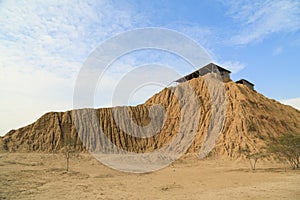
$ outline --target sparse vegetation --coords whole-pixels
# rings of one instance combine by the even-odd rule
[[[239,151],[239,153],[244,155],[249,161],[250,167],[252,171],[255,171],[256,169],[257,162],[261,159],[265,157],[266,157],[266,156],[265,152],[256,150],[255,152],[252,152],[247,145],[245,148],[241,148]]]
[[[74,139],[70,138],[66,138],[65,140],[64,153],[66,160],[66,171],[69,171],[69,164],[70,158],[73,153],[75,153],[74,148],[74,147],[76,143],[76,141]]]
[[[65,150],[66,164],[66,171],[69,171],[69,166],[70,152],[71,154],[69,146],[66,146]]]
[[[269,153],[275,155],[277,159],[287,161],[292,168],[296,169],[300,168],[300,134],[285,134],[278,138],[270,140],[268,143],[267,150]]]

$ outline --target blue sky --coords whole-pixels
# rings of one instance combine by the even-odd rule
[[[12,1],[0,1],[0,90],[1,94],[0,103],[0,135],[4,134],[11,129],[15,129],[32,122],[46,112],[54,110],[61,111],[72,109],[74,84],[78,73],[87,56],[100,44],[107,39],[125,31],[146,27],[160,27],[172,29],[187,35],[203,46],[210,54],[215,62],[234,71],[233,79],[245,78],[255,83],[257,91],[267,96],[300,109],[300,70],[299,66],[300,60],[300,1],[295,0],[257,1],[232,1],[212,0],[194,1],[190,0],[184,1],[175,0],[163,1],[154,0],[150,1],[119,0],[115,1]],[[109,98],[102,94],[110,93],[114,84],[118,83],[118,72],[129,70],[146,60],[140,58],[143,54],[137,54],[121,59],[115,63],[115,67],[106,78],[102,91],[98,91],[97,102],[96,106],[110,106]],[[148,59],[158,60],[162,58],[170,65],[174,65],[182,74],[192,72],[182,63],[169,55],[160,56],[154,53]],[[144,101],[149,94],[142,94],[137,101]]]

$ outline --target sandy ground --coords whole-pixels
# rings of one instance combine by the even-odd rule
[[[65,166],[65,157],[61,154],[14,153],[6,154],[0,154],[0,199],[206,199],[286,199],[290,200],[295,199],[300,199],[300,171],[290,170],[285,171],[284,167],[279,164],[273,164],[264,162],[258,163],[258,170],[254,173],[249,170],[248,163],[240,161],[229,161],[212,159],[200,160],[196,160],[191,156],[187,158],[176,161],[173,165],[155,172],[144,174],[136,174],[124,173],[113,170],[104,166],[94,159],[88,154],[81,154],[70,159],[70,171],[66,173]]]

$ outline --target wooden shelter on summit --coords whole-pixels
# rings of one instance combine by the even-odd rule
[[[248,81],[249,80],[242,79],[238,81],[236,81],[236,83],[245,85],[246,86],[253,90],[254,90],[254,84]]]
[[[203,76],[209,73],[215,73],[219,72],[224,82],[227,82],[231,80],[230,77],[231,71],[228,70],[217,65],[213,63],[211,63],[201,68],[196,71],[192,72],[192,73],[185,76],[173,82],[175,82],[179,83],[184,82],[190,80],[194,78],[196,78],[200,76]]]

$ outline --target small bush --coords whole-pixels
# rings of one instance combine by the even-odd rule
[[[300,134],[286,134],[276,139],[272,139],[272,140],[268,142],[267,151],[271,154],[275,155],[278,159],[282,159],[287,161],[292,168],[295,169],[300,168]]]

